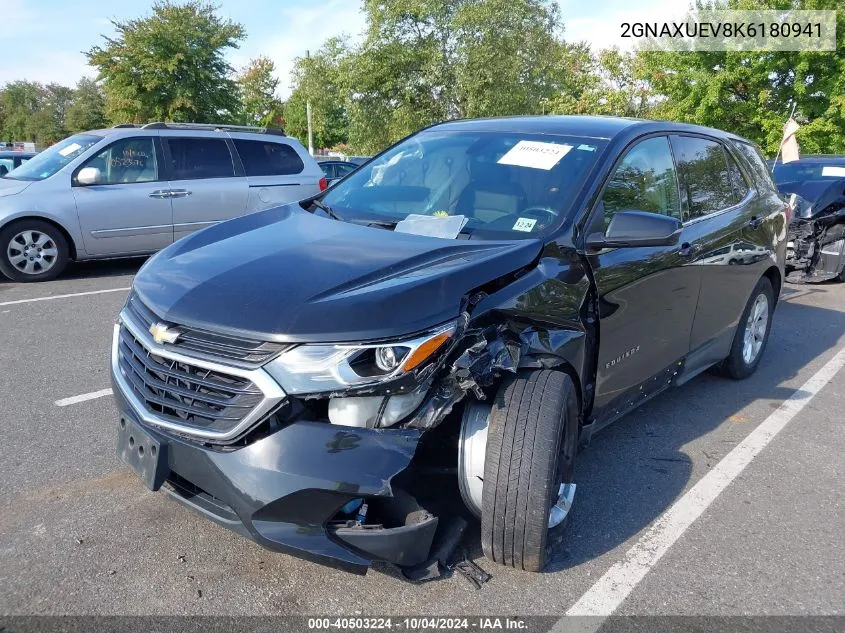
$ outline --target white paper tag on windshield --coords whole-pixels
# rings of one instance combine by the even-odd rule
[[[66,157],[81,148],[81,145],[77,143],[73,143],[62,149],[57,152],[62,156]]]
[[[845,166],[823,166],[822,171],[822,176],[827,177],[845,177]]]
[[[395,233],[404,233],[448,239],[455,239],[469,220],[464,215],[448,216],[431,216],[416,214],[409,214],[405,219],[398,222],[394,229]]]
[[[572,149],[571,145],[534,141],[527,141],[523,140],[516,144],[496,162],[500,164],[520,166],[546,170],[550,170]]]
[[[515,223],[512,228],[512,230],[519,231],[528,232],[532,231],[537,221],[536,219],[525,218],[519,217]]]

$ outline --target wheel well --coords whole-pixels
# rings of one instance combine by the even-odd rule
[[[41,216],[24,216],[22,217],[16,217],[9,222],[2,226],[0,226],[0,230],[4,230],[7,226],[15,224],[22,221],[31,220],[41,221],[51,225],[57,229],[64,237],[68,245],[70,259],[75,260],[77,256],[77,251],[75,243],[67,230],[60,224],[48,218]]]
[[[572,381],[575,388],[578,405],[578,409],[581,414],[578,426],[583,425],[585,417],[583,393],[580,379],[574,367],[565,360],[561,364],[551,368],[568,374]]]
[[[770,266],[763,275],[768,278],[772,285],[774,293],[775,303],[777,303],[781,288],[782,278],[779,269],[775,266]]]

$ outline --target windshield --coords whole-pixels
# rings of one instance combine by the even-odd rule
[[[774,168],[773,177],[774,181],[778,184],[790,182],[802,182],[810,180],[825,180],[845,177],[845,160],[827,162],[806,162],[808,163],[794,162],[785,164],[781,163],[776,164]]]
[[[66,165],[93,145],[100,141],[103,137],[87,134],[79,134],[67,138],[37,154],[25,163],[8,173],[4,178],[29,181],[42,180],[51,176],[56,173]]]
[[[439,131],[435,129],[417,134],[384,153],[330,189],[321,202],[345,220],[357,221],[396,222],[412,214],[435,216],[463,216],[468,219],[464,231],[474,235],[495,238],[536,237],[545,233],[568,215],[571,205],[606,142],[597,139],[563,136],[537,135],[506,132]]]

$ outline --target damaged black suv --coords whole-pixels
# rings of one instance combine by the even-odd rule
[[[421,131],[390,148],[314,199],[255,213],[207,228],[165,248],[141,268],[114,331],[112,374],[119,411],[118,450],[146,483],[266,547],[363,573],[374,560],[393,562],[407,572],[431,567],[463,506],[479,517],[483,551],[496,562],[538,572],[569,519],[576,491],[576,450],[597,430],[658,393],[714,366],[729,378],[746,378],[761,361],[783,277],[788,214],[755,147],[732,134],[689,125],[596,117],[525,117],[447,122]]]

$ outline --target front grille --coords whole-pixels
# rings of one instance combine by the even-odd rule
[[[146,330],[154,323],[159,322],[166,323],[171,331],[179,332],[179,338],[172,345],[175,350],[207,360],[224,361],[245,367],[254,367],[264,364],[292,346],[283,343],[265,342],[215,333],[183,326],[176,326],[160,319],[141,301],[137,294],[133,293],[130,297],[127,306],[137,323]]]
[[[190,429],[224,433],[232,430],[248,416],[265,399],[262,390],[247,378],[209,369],[163,357],[153,353],[122,323],[119,330],[118,353],[119,370],[137,398],[152,415],[159,419]]]

